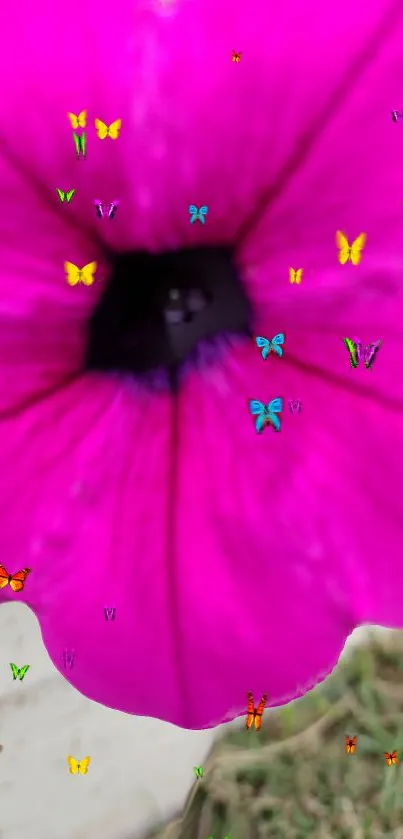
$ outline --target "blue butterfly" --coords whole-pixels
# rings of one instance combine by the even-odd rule
[[[251,415],[256,416],[255,425],[256,433],[261,433],[267,424],[271,424],[274,431],[279,432],[281,429],[281,419],[276,415],[283,410],[283,398],[275,398],[266,405],[258,400],[249,400],[249,408]]]
[[[283,354],[282,344],[283,346],[285,339],[285,335],[282,333],[278,333],[270,342],[270,340],[261,336],[256,337],[256,343],[257,347],[262,348],[261,354],[264,361],[266,360],[269,354],[273,350],[281,358]]]
[[[189,205],[189,213],[191,214],[190,223],[192,224],[198,219],[205,225],[205,220],[204,216],[206,216],[208,212],[208,206],[203,206],[198,209],[195,205]]]

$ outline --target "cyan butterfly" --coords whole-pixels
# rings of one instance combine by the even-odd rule
[[[255,424],[255,429],[257,433],[261,433],[267,425],[271,425],[274,431],[279,432],[281,429],[281,419],[278,415],[283,409],[283,398],[275,398],[268,403],[267,405],[257,400],[249,400],[249,410],[252,415],[256,417]]]
[[[266,360],[270,352],[273,351],[281,358],[283,354],[282,344],[283,345],[285,340],[285,336],[283,333],[279,333],[270,340],[266,338],[261,336],[257,336],[255,340],[258,348],[261,348],[261,353],[263,360]]]
[[[194,205],[189,205],[189,213],[191,217],[190,222],[192,225],[198,218],[202,224],[205,224],[205,217],[208,212],[208,206],[203,206],[198,208]]]

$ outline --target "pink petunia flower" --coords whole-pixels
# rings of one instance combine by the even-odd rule
[[[278,705],[301,693],[332,669],[352,628],[366,622],[401,627],[403,432],[402,336],[403,296],[403,127],[389,115],[403,104],[403,8],[396,2],[346,0],[330,6],[308,0],[277,5],[224,0],[105,4],[72,0],[63,9],[45,0],[21,1],[17,10],[4,11],[1,55],[2,121],[0,136],[0,560],[10,572],[32,568],[21,595],[2,588],[1,602],[19,599],[35,611],[50,658],[72,684],[91,699],[126,712],[162,718],[187,728],[204,728],[246,712],[246,691]],[[304,402],[300,415],[284,410],[281,432],[256,435],[247,400],[280,397]],[[365,343],[384,340],[373,369],[351,368],[342,339],[356,335]],[[351,240],[364,231],[368,237],[360,266],[338,264],[334,233],[340,228]],[[67,113],[87,110],[87,158],[77,159]],[[63,262],[98,265],[93,286],[67,285]],[[284,356],[263,361],[251,335],[271,336],[285,331]],[[119,139],[97,139],[93,119],[123,120]],[[120,201],[115,219],[98,220],[93,200]],[[209,207],[205,225],[189,222],[189,205]],[[305,269],[301,285],[289,284],[289,267]],[[77,191],[69,205],[60,203],[55,188]],[[75,650],[74,666],[64,669],[64,650]],[[104,607],[116,609],[115,621],[105,621]],[[234,47],[243,52],[240,64],[230,61]],[[199,302],[189,317],[189,294]]]

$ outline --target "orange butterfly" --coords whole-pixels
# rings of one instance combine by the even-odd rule
[[[263,712],[268,698],[268,694],[264,694],[257,708],[254,707],[254,700],[252,692],[247,692],[247,710],[246,729],[250,729],[254,724],[257,731],[260,729],[262,721]]]
[[[392,751],[394,752],[390,753],[385,752],[384,755],[387,765],[391,766],[391,765],[395,764],[395,766],[398,762],[398,760],[397,751]]]
[[[347,734],[346,736],[346,740],[345,749],[347,754],[354,754],[356,750],[357,736],[352,737],[351,739]]]
[[[0,589],[4,588],[9,584],[11,588],[14,592],[20,592],[24,587],[25,580],[28,575],[31,571],[31,568],[26,568],[20,571],[13,575],[10,575],[3,565],[0,564]]]
[[[232,62],[239,63],[241,59],[242,53],[243,52],[237,52],[233,50],[232,51]]]

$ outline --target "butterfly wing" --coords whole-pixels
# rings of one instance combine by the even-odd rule
[[[112,220],[114,217],[119,203],[118,201],[114,201],[109,204],[107,210],[109,219]]]
[[[190,214],[197,214],[198,212],[198,208],[194,205],[189,205],[189,207],[188,209]]]
[[[255,712],[253,695],[250,691],[247,694],[247,712],[246,725],[246,729],[250,729],[254,721]]]
[[[266,409],[265,409],[264,413],[260,415],[256,418],[255,425],[255,429],[257,433],[261,433],[265,428],[266,426],[270,421],[270,417]]]
[[[30,665],[24,665],[18,672],[19,678],[22,682],[25,676],[30,667]]]
[[[66,273],[66,277],[67,281],[70,286],[76,286],[79,280],[79,270],[77,266],[70,262],[66,261],[64,263],[64,269]]]
[[[79,152],[80,150],[84,159],[86,156],[86,132],[83,131],[79,138]]]
[[[67,198],[67,203],[70,203],[74,195],[76,190],[74,189],[72,189],[65,193],[66,200]]]
[[[350,247],[347,239],[345,235],[340,231],[336,231],[336,244],[339,249],[338,259],[340,264],[344,265],[349,259],[350,253]]]
[[[116,119],[107,129],[108,136],[112,139],[116,139],[119,137],[120,127],[121,129],[122,120],[120,119]]]
[[[269,403],[267,407],[268,418],[274,430],[278,433],[281,429],[281,419],[276,415],[283,410],[283,398],[276,398]]]
[[[81,279],[84,285],[89,286],[93,284],[95,277],[95,273],[97,266],[97,262],[91,262],[83,267],[81,270]]]
[[[371,343],[366,349],[364,353],[364,362],[365,368],[370,369],[372,366],[382,343],[380,339],[379,341]]]
[[[56,190],[58,194],[59,198],[61,202],[62,204],[65,198],[65,192],[62,190],[58,188],[56,188]]]
[[[79,126],[79,118],[75,114],[71,112],[67,112],[67,115],[69,119],[71,125],[73,129],[77,129]],[[78,115],[81,116],[81,115],[82,114]]]
[[[269,403],[267,407],[269,412],[272,413],[278,413],[282,411],[283,409],[283,399],[280,397],[274,399]]]
[[[9,574],[3,565],[0,565],[0,589],[6,587],[9,581],[10,576]]]
[[[86,110],[82,110],[78,116],[78,126],[81,128],[85,128],[86,126],[86,117],[87,113]]]
[[[10,663],[10,666],[12,670],[13,678],[15,680],[18,678],[19,670],[16,664],[12,663]]]
[[[101,139],[105,139],[107,137],[108,133],[108,128],[106,124],[97,118],[95,118],[95,127],[97,132],[97,136]]]
[[[296,277],[297,273],[294,268],[289,268],[289,277],[290,281],[292,284],[296,282]]]
[[[78,770],[80,774],[84,775],[88,773],[88,769],[91,761],[91,757],[87,756],[80,761],[78,765]]]
[[[283,333],[280,333],[273,337],[272,342],[271,342],[274,350],[279,357],[282,357],[283,353],[282,345],[284,344],[285,337]]]
[[[267,701],[268,695],[264,694],[261,699],[257,708],[255,715],[255,727],[258,731],[261,727],[263,714],[265,706]]]
[[[104,215],[103,208],[104,210],[104,206],[102,202],[98,200],[94,200],[94,205],[96,210],[96,214],[99,219],[103,219]]]
[[[71,756],[67,756],[67,760],[69,768],[69,772],[75,776],[78,772],[78,767],[79,765],[75,758]]]
[[[397,751],[393,751],[391,754],[391,760],[394,765],[398,764],[398,758]]]
[[[11,589],[15,592],[19,592],[23,589],[26,578],[31,571],[32,570],[28,568],[26,568],[21,570],[12,576],[10,581],[10,585]]]
[[[297,269],[295,273],[295,282],[298,284],[300,284],[302,279],[303,271],[303,269],[299,268],[301,269]]]
[[[358,365],[358,360],[359,362],[358,355],[357,344],[349,338],[343,338],[343,342],[350,356],[350,360],[351,366],[355,369]]]
[[[365,245],[367,237],[365,233],[361,233],[353,242],[351,246],[351,250],[350,259],[353,265],[357,265],[360,263],[362,256],[362,251]]]
[[[248,404],[249,404],[249,410],[252,415],[258,415],[263,412],[265,411],[265,405],[261,402],[257,400],[250,400]]]
[[[357,737],[355,736],[352,738],[348,736],[346,736],[346,744],[345,748],[347,754],[354,754],[356,747]]]
[[[75,146],[76,154],[79,159],[81,146],[80,138],[73,130],[73,137]]]
[[[262,352],[261,353],[263,360],[266,360],[270,351],[270,343],[267,338],[265,338],[262,336],[257,336],[255,340],[258,348],[262,348]]]

